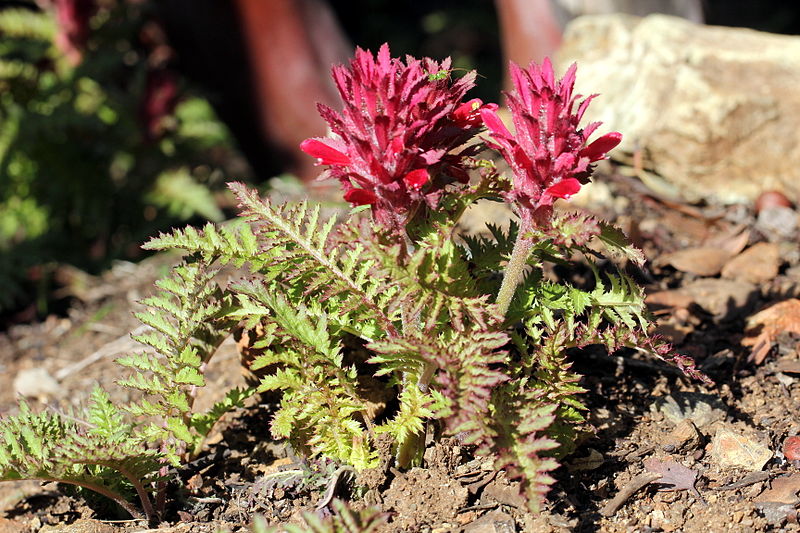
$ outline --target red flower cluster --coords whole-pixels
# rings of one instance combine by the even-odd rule
[[[145,91],[139,106],[139,116],[144,132],[145,142],[152,142],[159,139],[164,132],[164,119],[174,113],[179,98],[179,82],[178,77],[172,70],[163,69],[148,70],[146,77]]]
[[[462,102],[466,92],[474,86],[475,73],[471,72],[454,82],[449,78],[450,59],[440,63],[428,58],[418,60],[408,56],[405,61],[391,57],[388,45],[384,44],[376,55],[358,48],[349,68],[341,65],[333,68],[333,78],[343,101],[343,111],[339,113],[319,103],[318,110],[333,132],[333,137],[308,139],[301,144],[301,149],[329,168],[321,178],[336,178],[342,183],[345,200],[358,205],[371,205],[374,219],[386,227],[398,231],[403,228],[408,214],[421,204],[435,206],[445,185],[454,181],[467,182],[468,177],[459,157],[448,153],[471,138],[481,125],[480,115],[481,109],[497,109],[495,104],[483,105],[478,99]]]
[[[53,0],[58,27],[55,39],[57,45],[73,64],[78,64],[82,56],[82,51],[89,37],[90,31],[89,22],[96,10],[95,0]]]
[[[575,111],[575,102],[581,95],[573,95],[576,67],[574,63],[561,80],[556,81],[549,58],[540,66],[532,62],[527,71],[511,62],[510,68],[514,89],[507,97],[516,133],[511,134],[493,109],[481,109],[481,116],[491,135],[492,141],[487,144],[499,151],[511,167],[513,174],[513,187],[508,199],[524,207],[519,214],[524,217],[532,216],[541,208],[548,209],[557,198],[568,198],[578,192],[593,170],[592,163],[605,158],[607,153],[621,141],[622,135],[616,132],[605,134],[587,146],[586,141],[601,123],[594,121],[581,130],[578,125],[594,95],[582,100]]]

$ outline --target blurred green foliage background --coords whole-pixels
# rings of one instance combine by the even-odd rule
[[[56,44],[58,28],[53,12],[24,7],[0,9],[0,312],[31,300],[31,292],[49,272],[48,266],[65,261],[92,272],[105,268],[113,258],[134,258],[139,255],[138,244],[158,229],[196,216],[217,221],[224,217],[213,192],[222,188],[233,163],[242,171],[225,125],[218,121],[206,100],[192,95],[191,87],[180,87],[181,99],[173,106],[179,78],[160,76],[168,83],[151,84],[161,73],[160,66],[153,67],[152,54],[137,41],[148,16],[146,3],[105,2],[91,18],[91,31],[86,52],[77,64]]]

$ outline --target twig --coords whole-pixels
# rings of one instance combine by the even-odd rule
[[[600,512],[603,517],[612,517],[616,512],[632,495],[645,486],[654,481],[662,477],[661,473],[646,472],[636,476],[609,502],[604,506]]]
[[[458,513],[476,510],[492,509],[499,507],[501,504],[497,502],[492,502],[494,503],[480,504],[466,507],[459,509]]]
[[[756,483],[768,480],[770,476],[768,472],[762,471],[756,471],[758,472],[753,472],[747,475],[743,478],[730,484],[718,487],[712,487],[712,490],[721,491],[734,490],[746,487]]]
[[[140,348],[144,351],[152,350],[152,348],[143,345],[130,338],[131,335],[139,335],[152,328],[148,326],[140,326],[129,333],[121,336],[111,342],[106,344],[85,358],[73,364],[59,370],[55,375],[56,380],[61,381],[72,374],[79,371],[92,364],[106,357],[116,355],[131,349]]]

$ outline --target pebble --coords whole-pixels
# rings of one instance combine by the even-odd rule
[[[33,398],[45,400],[57,395],[62,392],[62,387],[44,368],[39,367],[29,369],[21,370],[14,379],[13,386],[17,395],[28,398]]]
[[[772,458],[773,454],[769,447],[751,437],[742,434],[725,427],[719,427],[711,442],[711,455],[715,463],[723,468],[741,468],[748,471],[760,471],[768,461]]]
[[[770,191],[765,191],[759,196],[755,202],[755,210],[756,214],[760,214],[763,210],[776,207],[783,207],[792,208],[792,203],[785,195],[779,191],[769,190]]]
[[[791,461],[795,461],[800,460],[800,436],[793,436],[787,438],[784,442],[783,449],[783,453],[787,460]]]
[[[789,238],[793,236],[798,226],[798,213],[789,207],[781,206],[774,206],[763,209],[758,215],[755,227],[771,241],[775,242]]]
[[[464,533],[512,533],[516,532],[516,528],[514,524],[514,519],[509,515],[500,511],[492,511],[468,525],[463,529]]]
[[[725,419],[725,406],[718,396],[688,392],[677,392],[670,395],[657,398],[649,409],[654,412],[661,412],[667,419],[676,425],[689,418],[697,428],[703,428],[717,421]]]
[[[685,419],[680,422],[663,440],[662,446],[664,450],[669,452],[682,451],[691,451],[696,449],[700,445],[701,437],[696,426],[691,420]]]

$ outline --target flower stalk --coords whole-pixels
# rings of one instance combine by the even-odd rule
[[[516,241],[509,260],[506,266],[502,283],[497,295],[496,301],[500,314],[505,317],[512,301],[517,288],[524,279],[524,271],[534,243],[534,239],[531,235],[532,225],[527,217],[523,217]]]

